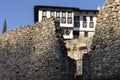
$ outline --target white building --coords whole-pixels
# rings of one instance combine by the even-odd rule
[[[53,17],[60,21],[60,26],[63,30],[64,32],[64,36],[63,34],[64,39],[71,39],[79,37],[86,37],[93,36],[95,29],[97,17],[96,17],[98,13],[98,10],[85,10],[73,7],[69,7],[53,6],[46,6],[38,5],[34,7],[34,22],[40,21],[44,19],[44,18],[48,18]]]

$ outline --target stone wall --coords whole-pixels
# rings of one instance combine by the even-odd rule
[[[89,57],[90,61],[90,67],[88,71],[89,74],[88,75],[89,79],[87,77],[86,80],[115,80],[120,80],[120,0],[107,0],[100,10],[98,17],[95,33],[93,40],[93,42],[91,48],[92,52],[91,50]],[[87,75],[86,73],[85,75]]]
[[[62,35],[60,31],[59,24],[52,19],[47,19],[39,23],[37,23],[31,26],[26,26],[15,29],[17,30],[10,31],[7,33],[2,34],[4,35],[0,35],[0,79],[3,80],[73,80],[74,78],[75,69],[74,60],[73,60],[68,57],[67,56],[67,52],[64,41],[62,37]],[[72,67],[70,66],[71,64],[72,66]]]
[[[84,60],[83,55],[85,55],[88,51],[89,53],[91,42],[92,44],[92,36],[91,38],[92,34],[90,37],[85,37],[81,35],[78,37],[79,38],[69,40],[65,40],[66,45],[68,52],[68,56],[76,61],[76,75],[75,73],[76,80],[80,80],[81,77],[82,79],[83,71],[83,66],[84,68],[83,63]]]

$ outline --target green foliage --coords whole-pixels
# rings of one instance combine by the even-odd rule
[[[3,30],[2,33],[3,33],[7,31],[7,23],[5,18],[3,26]]]

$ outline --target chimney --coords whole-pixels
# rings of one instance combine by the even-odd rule
[[[97,10],[100,10],[100,6],[98,6]]]

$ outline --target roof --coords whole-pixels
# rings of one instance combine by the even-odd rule
[[[55,8],[66,9],[79,10],[79,8],[75,7],[70,7],[58,6],[53,6],[41,5],[35,5],[34,8]]]
[[[81,11],[90,12],[88,11],[93,12],[98,12],[100,10],[96,10],[86,9],[81,9],[77,7],[71,7],[59,6],[53,6],[41,5],[36,5],[35,4],[34,9],[45,8],[54,8],[67,9],[72,9],[74,11]]]

